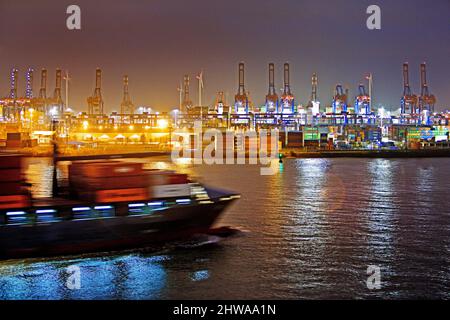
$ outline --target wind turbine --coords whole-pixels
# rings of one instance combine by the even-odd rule
[[[196,76],[196,77],[198,81],[198,87],[199,93],[198,91],[199,97],[198,95],[199,102],[199,106],[202,107],[202,94],[204,86],[203,79],[203,71],[201,71],[199,75]]]
[[[177,89],[178,93],[179,91],[179,108],[180,112],[184,111],[182,109],[182,98],[183,90],[181,81],[180,80],[180,84],[178,88]]]
[[[66,69],[65,75],[63,79],[65,80],[65,109],[67,110],[69,107],[69,81],[72,79],[69,77],[69,73]],[[62,112],[63,114],[64,112],[64,106]]]

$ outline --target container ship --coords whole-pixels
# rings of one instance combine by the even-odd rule
[[[239,198],[239,194],[204,186],[189,179],[187,175],[172,171],[156,170],[145,170],[142,163],[98,160],[94,161],[73,161],[69,166],[68,186],[58,188],[58,197],[46,198],[33,198],[23,181],[22,159],[20,155],[0,155],[0,259],[56,256],[115,251],[144,248],[174,240],[186,238],[199,233],[206,233],[228,206],[234,201]]]

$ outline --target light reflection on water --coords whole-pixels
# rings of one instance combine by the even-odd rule
[[[26,262],[18,262],[14,264],[0,264],[1,280],[0,290],[2,299],[83,299],[88,295],[90,299],[157,299],[165,285],[166,275],[162,262],[165,256],[143,257],[132,255],[115,257],[99,258],[90,258],[74,260],[51,261],[30,263]],[[79,290],[70,290],[67,284],[72,273],[67,269],[71,264],[80,267],[81,279]]]
[[[262,177],[258,166],[194,166],[188,162],[175,165],[163,159],[155,159],[146,166],[163,169],[177,169],[194,175],[204,182],[242,193],[242,199],[227,212],[219,223],[247,231],[237,236],[224,239],[213,245],[165,248],[163,253],[139,253],[110,256],[26,261],[8,261],[0,263],[0,299],[181,299],[288,298],[450,298],[450,200],[448,196],[450,165],[448,159],[307,159],[285,160],[278,175]],[[35,183],[33,190],[35,196],[49,196],[51,181],[51,168],[47,159],[30,159],[27,173],[29,181]],[[382,272],[382,290],[370,291],[366,286],[368,265],[379,265]],[[67,278],[66,267],[75,264],[81,268],[81,290],[69,290],[65,285]],[[60,175],[66,174],[66,167],[60,167]]]

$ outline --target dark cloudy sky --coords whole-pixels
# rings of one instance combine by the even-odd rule
[[[237,63],[242,60],[246,63],[246,85],[255,103],[262,104],[267,90],[267,62],[275,62],[277,70],[277,86],[281,87],[282,62],[290,61],[292,89],[299,102],[306,103],[310,95],[310,79],[312,71],[319,74],[319,99],[329,105],[334,85],[339,82],[350,87],[352,97],[366,72],[374,72],[376,102],[397,108],[402,91],[401,66],[404,61],[410,62],[412,89],[419,92],[419,62],[428,61],[429,81],[432,92],[437,96],[439,109],[450,108],[450,0],[225,0],[109,0],[0,0],[0,95],[8,94],[8,75],[11,67],[16,66],[21,70],[20,91],[24,92],[24,72],[29,65],[39,71],[43,66],[49,69],[49,92],[54,89],[54,68],[59,67],[69,70],[73,79],[71,85],[71,105],[77,110],[86,110],[86,97],[93,93],[95,68],[100,67],[104,70],[103,91],[107,111],[117,110],[121,100],[122,75],[126,73],[130,78],[130,92],[136,105],[146,105],[166,111],[178,105],[177,86],[184,72],[193,76],[203,68],[205,75],[205,101],[212,102],[217,90],[224,90],[232,100],[237,88]],[[71,4],[78,4],[82,10],[82,31],[70,31],[66,29],[66,7]],[[371,4],[378,4],[382,10],[382,31],[369,31],[366,27],[366,8]],[[192,83],[191,90],[196,101],[196,84]],[[39,77],[35,74],[35,93],[38,89]]]

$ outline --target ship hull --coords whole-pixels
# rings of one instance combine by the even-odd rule
[[[233,202],[233,198],[223,194],[221,198],[212,199],[204,203],[196,203],[171,207],[155,211],[150,214],[142,214],[101,218],[71,220],[54,223],[27,225],[7,225],[0,227],[0,259],[7,259],[69,255],[123,250],[148,247],[170,241],[189,237],[197,233],[203,233],[208,231],[228,205]]]

